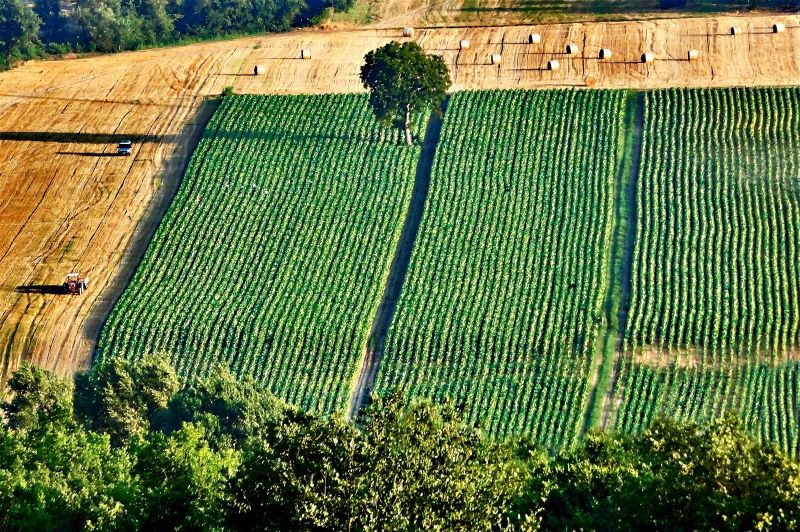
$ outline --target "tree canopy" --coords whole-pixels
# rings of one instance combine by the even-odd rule
[[[307,25],[321,19],[328,10],[344,11],[352,7],[354,0],[77,0],[72,8],[62,12],[60,0],[38,0],[30,4],[21,0],[0,0],[0,70],[17,60],[37,57],[47,52],[54,53],[89,51],[114,52],[179,42],[186,39],[211,38],[225,35],[289,30],[293,27]]]
[[[384,123],[393,125],[404,132],[406,144],[412,144],[411,130],[413,123],[413,114],[418,111],[429,110],[433,112],[440,112],[442,103],[451,84],[449,72],[442,57],[428,54],[415,42],[398,43],[393,41],[378,49],[369,52],[365,57],[360,76],[363,84],[370,92],[370,104],[377,119]]]
[[[342,530],[617,529],[794,529],[800,526],[800,467],[775,449],[752,440],[734,416],[700,426],[661,420],[637,437],[591,433],[581,444],[551,456],[522,440],[491,441],[477,428],[464,425],[457,407],[450,402],[407,401],[400,392],[374,400],[357,424],[302,411],[280,401],[251,381],[239,382],[223,369],[202,381],[181,384],[165,360],[150,357],[135,364],[113,358],[71,382],[32,366],[24,366],[11,377],[0,435],[0,530],[73,529]]]

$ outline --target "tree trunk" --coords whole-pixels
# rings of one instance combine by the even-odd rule
[[[411,125],[411,108],[409,104],[406,107],[404,125],[405,141],[408,146],[412,145],[411,130],[410,131]]]

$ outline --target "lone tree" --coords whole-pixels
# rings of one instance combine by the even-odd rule
[[[391,124],[404,131],[406,144],[411,145],[412,113],[429,107],[434,112],[440,112],[446,91],[451,83],[449,72],[441,56],[427,55],[418,44],[413,42],[402,43],[391,42],[386,45],[370,52],[365,57],[365,63],[361,69],[361,79],[364,87],[370,90],[370,104],[378,120],[384,123]]]

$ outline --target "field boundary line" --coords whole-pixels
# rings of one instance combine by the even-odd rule
[[[608,417],[609,398],[613,393],[620,366],[622,340],[625,333],[625,324],[621,318],[626,317],[629,304],[630,277],[635,225],[636,188],[641,154],[643,93],[629,90],[624,96],[619,137],[618,157],[614,180],[613,219],[610,236],[611,240],[605,260],[608,269],[603,306],[603,325],[598,332],[590,366],[588,399],[580,435],[604,426]]]
[[[419,229],[429,188],[435,151],[440,139],[443,118],[436,113],[431,113],[427,126],[416,170],[415,180],[408,208],[379,306],[367,341],[348,405],[347,418],[352,421],[356,419],[360,411],[368,404],[375,382],[379,366],[384,352],[387,333],[399,299],[410,261],[413,248]],[[442,112],[446,109],[449,97],[443,103]]]
[[[629,150],[627,144],[625,152],[630,161],[630,168],[621,175],[627,178],[623,190],[624,210],[620,219],[625,221],[621,262],[619,266],[619,300],[616,315],[617,337],[613,360],[613,366],[610,370],[608,386],[604,394],[599,429],[607,430],[616,411],[615,393],[624,355],[622,351],[626,333],[631,300],[633,258],[636,239],[637,207],[637,191],[641,164],[645,106],[645,93],[641,91],[631,92],[632,124],[626,124],[627,137],[632,142]]]
[[[155,193],[131,236],[114,275],[110,278],[102,293],[94,303],[81,327],[84,336],[93,340],[93,344],[88,361],[90,368],[95,363],[98,353],[98,342],[103,325],[120,298],[129,285],[145,254],[152,241],[154,235],[172,204],[174,198],[183,182],[189,162],[205,133],[210,120],[221,103],[219,99],[208,98],[203,101],[194,112],[193,118],[185,123],[183,131],[177,134],[177,138],[186,138],[184,150],[175,149],[162,164],[160,171],[155,174],[160,180],[159,190]]]

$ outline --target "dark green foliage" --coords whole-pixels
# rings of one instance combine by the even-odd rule
[[[415,42],[398,43],[393,41],[378,49],[369,52],[365,57],[365,63],[361,68],[361,79],[363,84],[370,92],[370,104],[376,117],[382,122],[396,126],[405,133],[406,144],[411,144],[412,113],[428,109],[439,113],[447,91],[451,83],[449,72],[442,56],[429,55]]]
[[[60,0],[36,0],[34,7],[34,12],[39,17],[41,24],[39,31],[39,35],[43,43],[57,42],[66,39],[66,27],[67,19],[61,13]]]
[[[39,41],[38,34],[41,22],[32,9],[21,0],[0,0],[0,71],[14,60],[34,57],[37,53]]]
[[[118,358],[99,364],[91,373],[76,376],[75,408],[77,417],[89,428],[109,435],[113,444],[117,445],[125,443],[135,436],[142,436],[149,431],[151,420],[164,409],[179,387],[179,383],[174,370],[165,359],[149,357],[134,365],[125,360]]]
[[[519,441],[495,442],[464,424],[452,403],[405,402],[400,393],[372,403],[359,425],[302,412],[279,401],[250,381],[240,382],[221,369],[207,379],[177,390],[173,372],[157,358],[130,364],[105,363],[74,386],[75,405],[99,405],[97,414],[73,416],[71,383],[27,365],[11,378],[12,398],[2,406],[8,417],[0,429],[0,530],[86,529],[173,530],[480,530],[511,528],[520,530],[625,529],[796,529],[800,524],[800,468],[774,449],[751,441],[734,417],[703,426],[660,421],[639,437],[590,435],[583,444],[552,458]],[[101,422],[101,415],[115,416],[131,411],[137,436],[123,439],[119,421]]]
[[[29,432],[46,426],[50,424],[62,426],[71,422],[73,413],[72,394],[72,386],[70,382],[60,379],[51,373],[38,367],[26,364],[16,371],[9,380],[8,387],[11,397],[10,401],[3,404],[2,408],[7,427],[22,432]]]
[[[738,417],[732,415],[706,426],[658,420],[640,437],[611,437],[601,434],[590,435],[580,447],[556,458],[546,469],[544,476],[550,489],[544,505],[544,526],[554,529],[576,528],[605,530],[636,529],[718,530],[795,529],[800,525],[800,481],[797,464],[790,462],[775,447],[758,445],[744,430]]]
[[[64,53],[70,51],[89,51],[112,52],[180,42],[189,39],[204,39],[236,34],[282,31],[311,23],[328,10],[340,11],[351,8],[354,0],[331,0],[308,2],[304,0],[78,0],[74,9],[63,15],[59,0],[36,0],[32,8],[21,0],[0,0],[0,71],[16,60],[37,57],[45,50],[50,53]]]

